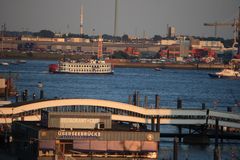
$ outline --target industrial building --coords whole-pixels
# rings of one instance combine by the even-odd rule
[[[141,124],[134,125],[130,123],[125,123],[111,120],[111,113],[91,112],[73,112],[69,111],[63,112],[52,111],[52,112],[42,110],[41,115],[41,121],[35,122],[37,121],[14,121],[12,128],[13,140],[14,148],[19,158],[26,160],[48,160],[65,159],[69,157],[76,160],[81,159],[96,159],[100,158],[107,159],[127,159],[131,158],[148,159],[157,159],[158,151],[158,146],[160,139],[160,133],[155,131],[150,131]]]

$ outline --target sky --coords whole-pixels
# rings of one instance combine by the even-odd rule
[[[184,35],[201,36],[205,37],[214,36],[214,28],[205,26],[202,24],[206,22],[212,23],[215,22],[232,23],[234,18],[238,18],[239,12],[240,0],[119,0],[118,11],[118,27],[117,34],[120,35],[126,34],[141,37],[145,36],[150,38],[156,35],[160,35],[165,36],[167,32],[167,24],[170,26],[174,26],[178,35]],[[84,9],[84,34],[108,34],[113,35],[114,27],[115,0],[0,0],[0,24],[6,24],[7,30],[14,31],[31,31],[36,32],[45,29],[51,30],[54,32],[69,33],[74,33],[79,34],[80,18],[80,6],[83,5]],[[229,26],[218,27],[218,35],[226,39],[233,37],[233,28]]]

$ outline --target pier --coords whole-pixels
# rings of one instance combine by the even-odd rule
[[[40,119],[40,115],[42,110],[52,111],[59,112],[96,112],[111,113],[111,117],[113,121],[127,122],[132,123],[143,124],[147,124],[151,125],[152,130],[159,130],[160,126],[165,125],[174,125],[179,126],[179,133],[166,133],[162,132],[161,135],[163,137],[183,137],[187,135],[181,132],[182,128],[188,128],[191,130],[190,135],[193,134],[194,128],[196,132],[196,130],[203,129],[210,129],[207,134],[210,138],[214,136],[213,132],[210,132],[215,125],[217,119],[220,126],[225,133],[219,136],[220,138],[233,139],[240,139],[240,134],[236,131],[239,131],[240,127],[240,118],[239,114],[225,111],[221,111],[211,110],[203,108],[198,109],[194,108],[188,108],[186,109],[181,107],[181,101],[178,102],[178,108],[169,108],[155,104],[157,108],[140,107],[136,105],[129,104],[105,100],[91,99],[52,99],[46,100],[33,101],[22,103],[17,103],[4,106],[0,108],[0,112],[2,113],[0,117],[0,124],[11,124],[14,120],[29,121],[36,121]],[[158,100],[157,96],[155,100]]]

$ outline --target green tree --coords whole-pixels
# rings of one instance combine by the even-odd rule
[[[34,36],[36,36],[48,38],[53,38],[55,34],[51,31],[49,30],[41,30],[40,32],[34,33]]]
[[[122,37],[122,41],[127,42],[129,41],[129,36],[126,34],[125,33]]]
[[[130,56],[126,53],[122,51],[117,51],[119,52],[114,52],[114,54],[112,56],[113,59],[128,59],[129,57]]]

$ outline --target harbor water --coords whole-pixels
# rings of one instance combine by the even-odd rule
[[[40,81],[43,85],[44,95],[45,98],[88,98],[112,100],[113,101],[128,102],[128,95],[132,94],[136,91],[139,91],[141,98],[140,97],[142,107],[144,104],[144,96],[148,96],[148,107],[154,107],[155,94],[160,95],[160,107],[167,107],[176,108],[178,98],[182,99],[183,103],[183,108],[201,108],[202,103],[206,103],[206,108],[217,110],[222,110],[226,111],[228,107],[231,107],[233,112],[240,112],[240,80],[220,79],[212,79],[208,77],[208,72],[216,72],[212,70],[192,70],[170,69],[162,69],[160,72],[150,68],[115,68],[113,75],[90,75],[68,74],[52,74],[48,72],[48,64],[57,63],[56,61],[30,60],[27,63],[15,65],[12,64],[8,66],[0,66],[0,72],[6,75],[14,77],[14,83],[19,93],[20,93],[27,89],[28,91],[28,98],[31,99],[31,96],[34,92],[38,98],[39,96],[39,91],[38,84]],[[182,160],[189,159],[194,160],[209,159],[213,159],[213,153],[214,145],[212,144],[205,146],[194,146],[181,144],[179,148],[179,159]],[[240,155],[240,141],[231,141],[225,140],[221,147],[222,159],[237,159]],[[172,139],[161,139],[160,148],[160,159],[172,159]],[[172,127],[165,127],[161,128],[161,131],[168,130],[177,130],[174,126]],[[14,102],[14,98],[10,99]]]

